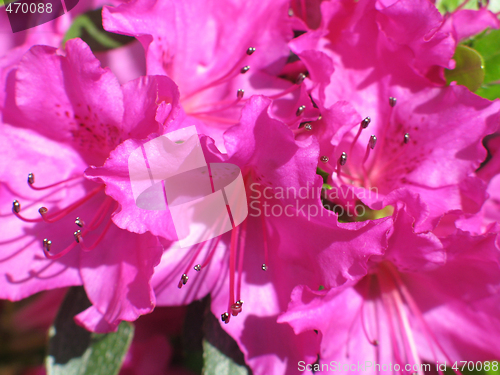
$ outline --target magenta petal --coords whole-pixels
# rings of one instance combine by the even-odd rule
[[[399,45],[407,46],[415,56],[412,61],[416,68],[422,72],[426,72],[431,66],[436,65],[447,67],[454,52],[455,42],[449,34],[439,31],[443,19],[436,7],[427,0],[400,0],[386,6],[381,4],[377,16],[377,21],[381,30],[389,40],[393,41]]]
[[[152,133],[161,133],[159,125],[156,118],[159,107],[168,106],[168,112],[162,115],[162,121],[161,125],[166,126],[180,114],[179,95],[178,88],[172,80],[164,76],[146,76],[126,83],[122,87],[125,112],[123,118],[123,131],[127,133],[130,138],[136,138],[140,139],[145,138]]]
[[[407,271],[419,271],[427,269],[433,269],[446,262],[446,255],[441,242],[432,232],[424,233],[415,233],[415,218],[404,209],[396,210],[396,216],[389,240],[388,248],[383,258],[389,260],[399,269]]]
[[[242,112],[241,122],[227,131],[224,136],[225,143],[230,162],[241,166],[251,166],[263,184],[270,183],[275,186],[313,186],[315,179],[315,168],[317,163],[318,153],[317,141],[312,137],[300,144],[295,141],[293,134],[287,126],[280,121],[272,119],[269,114],[269,108],[272,100],[259,96],[253,96],[245,106]]]
[[[456,41],[459,42],[465,39],[473,36],[488,28],[498,29],[500,26],[497,16],[485,8],[477,10],[464,9],[454,13],[451,15],[450,20],[453,24],[453,28],[456,33]]]
[[[109,323],[104,319],[104,315],[94,306],[92,306],[75,316],[74,319],[77,324],[83,327],[92,332],[99,333],[103,333],[116,332],[119,324],[119,321],[113,323]]]
[[[363,303],[362,297],[350,286],[327,292],[316,292],[304,286],[298,286],[293,291],[287,312],[281,315],[277,321],[290,324],[296,334],[314,330],[321,331],[322,341],[319,353],[321,363],[329,363],[333,360],[342,363],[357,364],[359,360],[363,363],[374,359],[371,354],[371,346],[362,333],[361,327],[358,323],[359,319],[358,310]]]
[[[147,53],[148,74],[166,74],[178,84],[183,95],[193,92],[212,80],[229,72],[244,54],[247,48],[255,47],[258,51],[250,58],[252,69],[278,72],[284,64],[288,55],[287,41],[293,36],[287,17],[288,2],[282,0],[257,2],[252,1],[237,3],[229,1],[197,1],[189,4],[183,1],[132,1],[117,8],[103,7],[103,22],[105,30],[136,36],[143,45]],[[206,67],[200,74],[200,66]]]
[[[133,321],[143,314],[151,312],[155,304],[155,297],[150,284],[154,268],[158,264],[162,252],[162,248],[154,237],[148,234],[140,235],[128,232],[112,226],[105,237],[96,249],[89,252],[81,252],[80,257],[81,267],[80,271],[88,297],[95,307],[100,311],[107,322],[113,324],[120,320]]]
[[[135,202],[132,190],[128,166],[128,158],[131,153],[143,144],[143,142],[132,140],[127,140],[112,151],[104,166],[99,168],[90,168],[85,171],[87,177],[106,183],[106,194],[110,196],[120,203],[121,207],[113,216],[112,220],[119,227],[135,233],[144,233],[149,231],[153,234],[172,239],[176,237],[175,231],[169,210],[159,211],[152,211],[140,209]]]
[[[0,217],[1,238],[0,243],[0,298],[18,300],[43,290],[82,284],[78,269],[79,265],[78,256],[74,252],[63,258],[56,261],[46,260],[42,248],[42,240],[47,237],[58,242],[58,246],[64,241],[68,233],[71,241],[74,228],[74,222],[69,223],[65,222],[55,226],[43,223],[25,223],[12,214],[12,202],[16,199],[20,201],[22,215],[31,218],[40,217],[37,210],[41,205],[65,207],[86,194],[85,186],[77,184],[59,191],[55,190],[36,192],[29,188],[26,180],[29,173],[35,172],[38,186],[48,185],[81,173],[85,166],[80,157],[72,148],[46,138],[31,130],[15,128],[9,125],[0,124],[0,142],[4,145],[0,149]],[[48,196],[49,191],[55,194]]]
[[[70,143],[82,151],[89,162],[100,163],[107,155],[122,139],[120,125],[123,114],[123,93],[115,76],[108,70],[101,69],[99,62],[93,55],[89,47],[78,38],[66,42],[66,56],[57,55],[55,47],[35,46],[24,56],[15,73],[15,81],[10,81],[4,114],[4,121],[15,125],[34,129],[49,138],[62,142]]]

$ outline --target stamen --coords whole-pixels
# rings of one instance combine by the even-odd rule
[[[263,233],[264,250],[265,254],[264,253],[265,258],[265,262],[262,266],[263,271],[267,271],[268,267],[267,268],[268,260],[268,249],[267,234],[267,230],[264,217],[263,215],[260,215]]]
[[[346,162],[347,164],[347,155],[344,151],[341,156],[340,154],[339,163],[341,165],[345,165]]]
[[[351,143],[351,145],[348,153],[352,155],[352,153],[354,146],[359,138],[362,131],[362,130],[367,128],[371,121],[371,118],[369,117],[365,117],[361,122],[358,131],[353,140]]]
[[[368,145],[370,149],[374,149],[375,146],[377,141],[377,137],[374,135],[373,134],[370,138],[369,143]]]
[[[225,313],[221,314],[221,319],[226,325],[229,321],[229,314],[227,312],[223,312]]]
[[[329,157],[327,156],[321,156],[320,160],[324,163],[327,163],[329,161]]]
[[[227,82],[238,75],[239,73],[243,74],[247,72],[250,68],[249,64],[241,69],[239,68],[245,59],[255,51],[255,47],[251,47],[246,50],[244,55],[240,58],[228,72],[221,77],[190,93],[180,98],[184,101],[190,98],[195,95],[200,93],[208,89],[219,85]]]
[[[178,286],[179,290],[184,284],[185,286],[189,278],[186,274],[183,274],[181,277],[180,281],[179,281]]]
[[[368,333],[368,329],[366,325],[365,316],[364,311],[366,302],[364,298],[361,306],[360,309],[360,318],[361,322],[362,330],[368,342],[375,347],[378,346],[378,340],[376,339],[372,339]],[[369,289],[370,285],[368,282],[368,287]]]
[[[214,103],[210,103],[209,105],[213,107],[213,106],[227,104],[225,106],[207,111],[189,112],[189,115],[193,116],[206,115],[218,112],[221,112],[234,106],[243,98],[244,94],[244,90],[242,89],[238,89],[236,95],[236,100],[230,101],[222,101]],[[202,105],[197,108],[200,108],[208,106],[206,105]]]
[[[337,176],[342,182],[341,173],[341,167],[345,165],[347,161],[347,154],[344,152],[342,152],[342,153],[338,160],[337,165]]]
[[[384,268],[391,275],[401,294],[410,309],[410,310],[422,326],[424,331],[433,341],[433,342],[442,353],[445,357],[448,362],[453,362],[450,357],[439,343],[434,335],[432,331],[428,326],[421,312],[409,291],[397,271],[391,263],[386,263]],[[433,354],[436,358],[436,354],[434,348],[431,344],[431,341],[427,336],[426,339]],[[463,375],[457,368],[454,372],[460,375]],[[441,375],[443,373],[440,371]]]
[[[184,273],[186,276],[193,265],[196,260],[198,256],[202,250],[206,242],[203,242],[199,243],[194,251],[194,254],[188,264],[184,272]],[[196,270],[196,267],[193,268]],[[201,265],[200,268],[201,270]]]
[[[79,218],[78,216],[75,220],[75,224],[81,228],[84,226],[84,221]]]
[[[228,311],[231,311],[235,300],[234,293],[234,281],[236,261],[237,245],[238,231],[239,233],[239,226],[232,230],[231,237],[230,247],[229,262],[229,292]]]
[[[410,136],[409,133],[406,133],[404,136],[404,144],[408,144],[410,140]]]
[[[102,240],[113,223],[111,219],[109,219],[105,227],[99,236],[92,245],[87,247],[84,243],[83,235],[79,237],[79,243],[83,251],[88,252],[94,249]],[[85,234],[89,232],[91,230],[86,230]]]
[[[370,139],[368,143],[362,163],[362,166],[363,180],[365,188],[368,188],[368,176],[367,171],[365,165],[366,162],[369,157],[371,150],[373,150],[374,149],[377,142],[377,138],[375,135],[371,135]]]
[[[43,241],[43,247],[45,251],[50,252],[50,249],[52,242],[46,238]]]
[[[292,85],[289,88],[278,94],[267,96],[271,99],[277,99],[282,97],[294,91],[300,87],[300,85],[296,84]]]
[[[306,106],[304,105],[302,105],[297,109],[296,114],[297,117],[301,115],[302,115],[302,114],[306,108]]]
[[[14,200],[13,203],[13,205],[12,210],[14,214],[18,213],[20,212],[21,208],[20,204],[18,200]]]
[[[201,266],[202,265],[198,264],[194,266],[194,270],[198,272],[201,271]]]
[[[56,254],[50,254],[50,248],[52,244],[51,240],[45,239],[43,241],[43,251],[46,258],[51,260],[55,260],[60,258],[67,254],[74,248],[77,246],[77,242],[74,242],[60,252]]]
[[[397,98],[393,97],[389,97],[389,104],[391,107],[395,107],[395,106],[397,102]]]
[[[53,223],[59,220],[89,200],[99,192],[104,189],[104,185],[100,185],[94,189],[88,194],[82,198],[63,209],[51,215],[48,215],[48,209],[45,207],[40,207],[39,212],[42,217],[43,221],[50,223]]]
[[[240,300],[238,301],[232,305],[231,306],[231,312],[232,316],[237,316],[240,312],[241,314],[243,302],[244,301]]]
[[[243,269],[243,263],[245,250],[246,240],[246,235],[247,221],[244,221],[240,232],[239,241],[238,270],[238,274],[236,294],[236,299],[242,303],[241,298],[241,288]]]
[[[220,240],[221,236],[218,236],[215,240],[214,242],[212,239],[212,246],[210,250],[209,254],[207,258],[201,266],[200,269],[202,269],[206,267],[210,262],[214,254]]]
[[[311,124],[310,123],[306,123],[304,126],[304,128],[308,131],[312,131],[313,128]]]
[[[81,230],[78,230],[74,232],[74,237],[77,243],[81,243],[80,242],[82,238],[82,235]]]
[[[307,76],[303,73],[299,73],[296,79],[295,84],[297,85],[301,85],[305,79],[306,77]]]
[[[113,210],[114,211],[118,205],[119,204],[112,199],[108,197],[107,197],[106,201],[101,205],[89,224],[87,231],[94,230],[98,228],[100,226],[104,219],[106,215],[104,213],[108,211],[109,208],[114,202],[115,206]]]
[[[74,176],[67,179],[47,186],[41,187],[37,187],[33,186],[35,181],[35,178],[34,173],[30,173],[29,172],[27,181],[29,186],[34,190],[43,190],[51,188],[71,181],[74,180],[82,178],[82,176],[80,175]]]
[[[32,223],[37,223],[42,221],[42,219],[41,218],[33,219],[29,219],[22,216],[21,216],[20,212],[21,210],[21,206],[18,200],[14,200],[13,202],[12,211],[15,216],[21,220],[25,222]]]

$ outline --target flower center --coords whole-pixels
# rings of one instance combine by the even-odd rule
[[[236,227],[232,230],[229,245],[229,294],[227,311],[221,314],[221,319],[224,323],[228,324],[232,316],[236,316],[242,312],[242,307],[244,302],[241,298],[241,289],[243,270],[245,247],[247,232],[247,219],[242,224]],[[189,272],[193,269],[198,273],[208,266],[218,246],[221,237],[219,237],[203,242],[192,248],[186,258],[186,266],[177,285],[179,289],[186,285],[189,279]],[[267,230],[264,215],[260,215],[261,221],[264,251],[264,257],[265,263],[262,264],[262,271],[268,271],[268,249]],[[253,180],[260,181],[254,170],[248,169],[243,171],[245,184],[247,191]],[[207,254],[203,263],[195,263],[205,247],[208,247]],[[231,211],[228,204],[227,206],[229,219],[232,221]]]
[[[236,124],[239,120],[239,112],[233,120],[233,116],[223,116],[228,111],[235,108],[241,109],[243,105],[248,99],[243,99],[246,90],[241,88],[236,91],[236,98],[209,102],[202,99],[196,99],[196,97],[210,89],[212,89],[231,82],[240,74],[246,74],[250,69],[250,65],[244,65],[246,61],[257,49],[253,47],[249,47],[246,51],[230,70],[225,74],[194,91],[182,97],[181,101],[185,110],[188,115],[208,121],[213,121],[224,124]],[[300,88],[302,83],[307,76],[303,73],[299,73],[296,78],[294,84],[281,92],[274,95],[267,95],[271,99],[278,99]],[[297,116],[301,116],[306,108],[305,106],[300,106],[297,110]]]
[[[358,283],[355,287],[363,298],[359,313],[360,322],[366,338],[375,348],[377,359],[380,354],[379,345],[384,344],[384,338],[389,341],[394,362],[398,364],[403,372],[423,375],[422,359],[419,354],[414,330],[418,326],[432,352],[434,363],[437,359],[437,351],[441,352],[449,363],[453,363],[439,343],[425,321],[420,309],[407,288],[395,266],[390,261],[384,261],[374,266],[371,272]],[[411,372],[405,369],[406,364],[411,365]],[[438,373],[443,374],[439,368]],[[456,374],[461,374],[457,369]]]

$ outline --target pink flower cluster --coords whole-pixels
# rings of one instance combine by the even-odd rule
[[[182,306],[211,294],[211,310],[238,344],[253,374],[328,373],[371,362],[365,373],[381,373],[374,364],[386,365],[385,373],[424,373],[426,364],[500,360],[500,142],[500,101],[487,101],[455,83],[446,86],[443,70],[454,68],[454,51],[459,42],[486,29],[500,27],[497,17],[487,9],[458,11],[442,16],[430,0],[187,0],[135,0],[102,8],[105,30],[135,37],[144,49],[123,46],[120,53],[96,56],[82,39],[70,39],[60,48],[67,16],[39,28],[49,29],[58,21],[58,28],[37,36],[36,32],[7,40],[0,63],[1,102],[0,147],[0,298],[15,301],[46,290],[83,284],[92,306],[75,317],[77,323],[95,332],[113,332],[122,320],[132,321],[160,306]],[[187,249],[179,247],[170,211],[146,211],[135,205],[127,162],[131,153],[153,138],[195,124],[207,162],[232,163],[241,168],[249,206],[249,217],[231,232]],[[146,62],[141,76],[140,60]]]

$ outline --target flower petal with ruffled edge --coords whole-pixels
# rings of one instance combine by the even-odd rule
[[[11,76],[8,94],[9,109],[4,114],[4,119],[17,126],[3,125],[8,145],[0,169],[3,185],[11,191],[5,198],[17,198],[21,201],[22,215],[26,217],[37,217],[36,208],[43,204],[47,205],[49,214],[61,210],[56,223],[23,224],[11,214],[4,218],[12,228],[31,228],[27,232],[3,243],[1,247],[12,248],[12,255],[4,259],[5,265],[16,264],[23,257],[22,267],[9,267],[20,272],[12,277],[20,283],[9,291],[15,295],[7,298],[21,298],[40,290],[69,285],[83,284],[93,307],[80,317],[80,324],[102,331],[115,328],[120,320],[133,320],[153,309],[155,300],[150,281],[163,249],[150,234],[133,234],[117,228],[112,222],[114,202],[103,194],[104,187],[84,179],[83,173],[90,162],[102,163],[116,145],[131,136],[144,137],[171,123],[179,115],[178,90],[171,80],[165,77],[144,77],[120,87],[110,70],[102,69],[86,44],[77,39],[66,43],[66,56],[58,55],[55,49],[42,46],[34,47],[23,59]],[[36,175],[35,187],[61,181],[61,185],[36,193],[26,184],[26,177],[31,171]],[[42,241],[46,237],[53,242],[50,253],[54,256],[69,244],[61,258],[50,260],[43,258]],[[75,247],[75,216],[80,216],[83,236]],[[73,211],[68,209],[73,204],[77,204]],[[27,260],[34,252],[34,261]],[[64,183],[69,176],[76,178]],[[47,80],[47,70],[51,79]],[[46,282],[53,278],[54,283]]]
[[[434,363],[447,361],[450,366],[456,361],[466,360],[483,361],[498,358],[499,353],[494,343],[500,335],[498,320],[498,288],[500,284],[500,273],[498,265],[498,245],[496,232],[474,238],[462,232],[443,241],[447,257],[446,262],[436,262],[428,257],[428,249],[434,248],[440,252],[437,239],[432,240],[421,234],[412,234],[403,241],[391,237],[384,260],[391,259],[391,263],[380,263],[380,268],[373,268],[370,274],[358,282],[325,292],[316,292],[305,286],[298,287],[294,290],[288,310],[278,321],[291,324],[297,334],[316,329],[322,332],[320,363],[339,366],[370,362],[372,366],[364,369],[368,373],[377,373],[374,364],[400,363],[402,369],[406,363]],[[425,271],[415,260],[420,256],[425,265],[430,259],[434,266]],[[393,260],[394,251],[410,268]],[[410,323],[403,329],[401,318]],[[417,236],[419,240],[414,242],[408,238]],[[399,223],[407,227],[406,219]],[[411,352],[404,339],[411,345]],[[399,225],[396,221],[394,233]],[[457,331],[456,326],[464,327]]]

